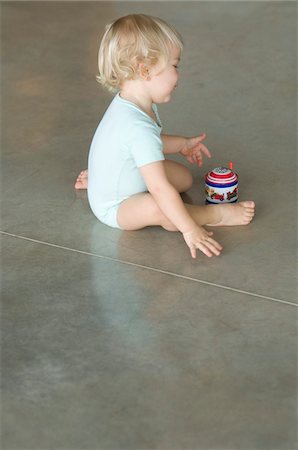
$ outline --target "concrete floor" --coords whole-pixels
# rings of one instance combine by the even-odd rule
[[[296,126],[296,2],[85,2],[2,2],[2,253],[3,257],[2,356],[2,450],[154,450],[293,450],[297,448],[297,352],[295,254],[296,231],[294,227]],[[196,183],[188,195],[192,202],[203,203],[204,188],[203,175],[208,169],[233,161],[239,174],[240,199],[255,199],[258,213],[249,228],[217,229],[215,236],[225,247],[221,257],[209,259],[202,254],[193,262],[181,236],[158,228],[126,233],[99,224],[89,209],[85,192],[75,192],[73,184],[78,172],[86,166],[89,146],[94,131],[111,97],[95,82],[98,39],[106,21],[133,11],[159,15],[178,27],[185,41],[180,84],[171,104],[160,107],[165,132],[192,135],[206,131],[213,158],[200,170],[192,168]]]

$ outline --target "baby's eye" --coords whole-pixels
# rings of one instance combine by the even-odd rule
[[[174,65],[175,70],[176,69],[179,69],[179,66],[178,65]]]

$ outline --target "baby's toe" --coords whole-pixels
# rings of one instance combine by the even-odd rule
[[[255,207],[255,203],[252,201],[244,201],[239,203],[241,204],[241,205],[246,208],[254,209]]]

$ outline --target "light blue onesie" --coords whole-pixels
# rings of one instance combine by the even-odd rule
[[[160,136],[161,126],[156,106],[153,105],[158,124],[148,115],[134,104],[121,98],[119,92],[110,104],[97,128],[91,144],[88,163],[88,196],[90,207],[97,218],[102,222],[113,227],[120,228],[117,222],[117,211],[121,202],[135,194],[148,190],[139,170],[141,166],[165,159],[163,152],[163,144]]]

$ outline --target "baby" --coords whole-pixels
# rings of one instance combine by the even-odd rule
[[[255,205],[253,201],[246,201],[235,204],[229,204],[198,206],[184,203],[180,195],[191,187],[193,182],[191,173],[184,165],[164,158],[168,154],[181,154],[191,163],[202,165],[202,156],[212,157],[204,142],[206,134],[194,137],[186,137],[161,134],[162,128],[156,105],[169,102],[173,91],[177,88],[179,77],[178,67],[183,46],[181,37],[176,30],[161,19],[141,14],[133,14],[118,19],[107,26],[100,45],[98,58],[99,72],[98,80],[104,87],[117,92],[99,124],[92,141],[88,163],[88,171],[81,172],[75,184],[76,189],[88,188],[88,198],[91,209],[96,217],[106,225],[126,230],[137,230],[149,226],[160,226],[169,231],[180,231],[194,259],[198,249],[209,257],[221,254],[222,247],[203,226],[220,226],[247,225],[253,220]]]

